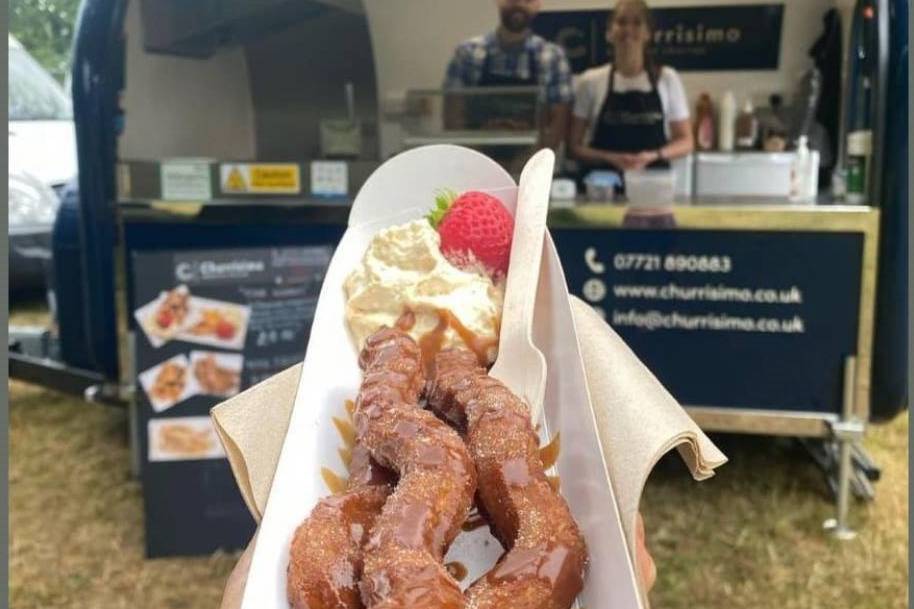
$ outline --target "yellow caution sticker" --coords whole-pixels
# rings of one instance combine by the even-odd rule
[[[220,168],[221,186],[223,193],[230,194],[299,194],[301,190],[300,172],[298,164],[288,163],[272,163],[242,164],[234,163],[232,164],[222,164]]]
[[[240,192],[242,193],[247,191],[247,183],[242,174],[241,170],[237,167],[233,167],[230,171],[225,181],[224,190],[232,192]]]

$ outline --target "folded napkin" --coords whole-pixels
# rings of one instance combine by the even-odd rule
[[[725,457],[612,329],[587,304],[571,296],[572,310],[601,441],[629,549],[635,566],[635,521],[642,490],[650,472],[662,455],[676,447],[696,480],[710,478],[714,469],[727,461]],[[301,368],[300,363],[214,407],[211,414],[242,495],[257,522],[263,515],[297,391]]]

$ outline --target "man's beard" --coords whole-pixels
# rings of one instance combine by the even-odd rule
[[[504,8],[500,13],[500,18],[502,26],[511,33],[520,33],[528,28],[532,20],[531,15],[522,8],[516,7]]]

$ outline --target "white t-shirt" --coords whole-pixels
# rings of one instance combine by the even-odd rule
[[[588,125],[585,141],[589,142],[592,137],[593,128],[597,123],[607,94],[611,64],[608,64],[587,70],[578,76],[575,83],[575,100],[573,110],[573,116],[586,120]],[[678,74],[672,67],[663,66],[656,83],[664,114],[666,135],[670,135],[669,122],[688,119],[690,115],[688,100],[681,80]],[[616,71],[614,78],[614,91],[618,93],[637,91],[649,92],[652,86],[646,71],[634,77],[627,77]]]

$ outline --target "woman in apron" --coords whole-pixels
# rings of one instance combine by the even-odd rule
[[[614,51],[614,63],[591,69],[581,74],[576,89],[576,97],[569,137],[569,151],[581,166],[583,175],[594,169],[611,169],[621,174],[625,171],[669,167],[669,160],[690,154],[693,148],[688,102],[679,76],[672,68],[657,66],[652,59],[650,44],[653,35],[650,12],[643,0],[619,0],[608,22],[606,36]]]

